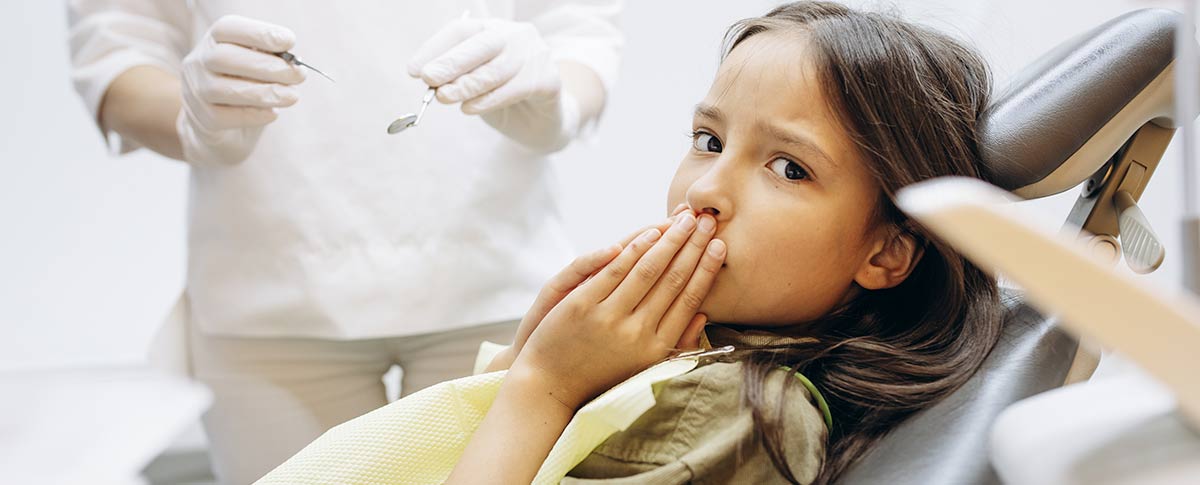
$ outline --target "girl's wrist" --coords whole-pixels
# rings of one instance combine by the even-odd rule
[[[518,360],[505,376],[496,397],[463,453],[458,464],[445,483],[530,483],[552,448],[575,414],[575,408],[557,397],[551,381],[541,374],[541,370]],[[520,437],[520,446],[512,446],[513,436]]]
[[[510,387],[513,392],[521,396],[523,400],[535,400],[554,404],[559,408],[572,414],[584,404],[585,400],[580,398],[573,393],[569,387],[557,382],[548,376],[537,367],[524,365],[514,362],[505,377],[503,386]]]

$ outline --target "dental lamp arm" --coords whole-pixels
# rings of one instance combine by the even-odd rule
[[[1200,359],[1195,351],[1200,342],[1200,301],[1181,292],[1166,291],[1139,282],[1090,256],[1090,250],[1070,236],[1055,235],[1027,221],[1030,217],[1011,204],[1011,194],[976,179],[941,178],[910,185],[897,194],[897,203],[900,208],[977,265],[993,273],[1000,273],[1024,288],[1028,299],[1043,312],[1058,315],[1066,328],[1126,355],[1175,393],[1180,411],[1194,425],[1200,425],[1200,386],[1196,385],[1194,370],[1200,367]]]

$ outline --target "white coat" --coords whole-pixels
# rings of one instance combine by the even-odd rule
[[[571,60],[590,67],[609,88],[617,71],[621,35],[613,23],[620,8],[619,1],[394,1],[72,0],[70,38],[75,86],[94,115],[111,80],[132,66],[155,65],[176,73],[181,60],[217,17],[234,13],[291,28],[298,38],[293,54],[336,78],[336,84],[311,73],[301,86],[299,104],[280,110],[279,119],[266,127],[252,155],[238,166],[191,168],[186,291],[193,324],[206,333],[223,335],[349,339],[412,335],[520,318],[546,279],[566,264],[571,254],[555,194],[555,176],[547,156],[528,150],[498,133],[477,116],[464,115],[455,107],[433,104],[418,128],[390,137],[385,127],[400,114],[415,111],[427,86],[407,75],[405,64],[418,47],[441,27],[470,9],[472,17],[496,17],[534,23],[559,60]]]

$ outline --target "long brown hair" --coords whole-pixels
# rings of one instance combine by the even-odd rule
[[[981,177],[977,130],[979,118],[988,102],[991,78],[986,65],[976,52],[945,35],[886,14],[859,11],[831,2],[803,1],[779,6],[764,16],[739,21],[726,33],[724,56],[750,36],[769,31],[793,32],[815,52],[818,74],[834,112],[857,145],[881,189],[878,221],[915,239],[924,249],[923,257],[906,281],[891,289],[861,292],[852,302],[809,326],[805,333],[816,337],[815,342],[749,349],[739,355],[746,369],[743,397],[752,410],[756,428],[776,468],[793,483],[798,482],[786,462],[781,437],[785,432],[782,417],[788,392],[775,403],[767,403],[762,391],[767,375],[782,365],[798,370],[814,382],[827,401],[833,417],[823,464],[814,483],[833,483],[876,442],[910,416],[956,391],[978,370],[1000,336],[1002,326],[997,282],[895,208],[893,196],[900,187],[933,177],[952,175]]]

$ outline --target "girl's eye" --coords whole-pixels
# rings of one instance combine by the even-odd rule
[[[806,169],[800,165],[792,161],[785,158],[776,158],[769,163],[768,167],[776,174],[787,179],[796,181],[808,179],[809,175]]]
[[[722,146],[720,140],[713,135],[702,131],[696,131],[692,133],[693,143],[693,148],[702,152],[722,152]]]

